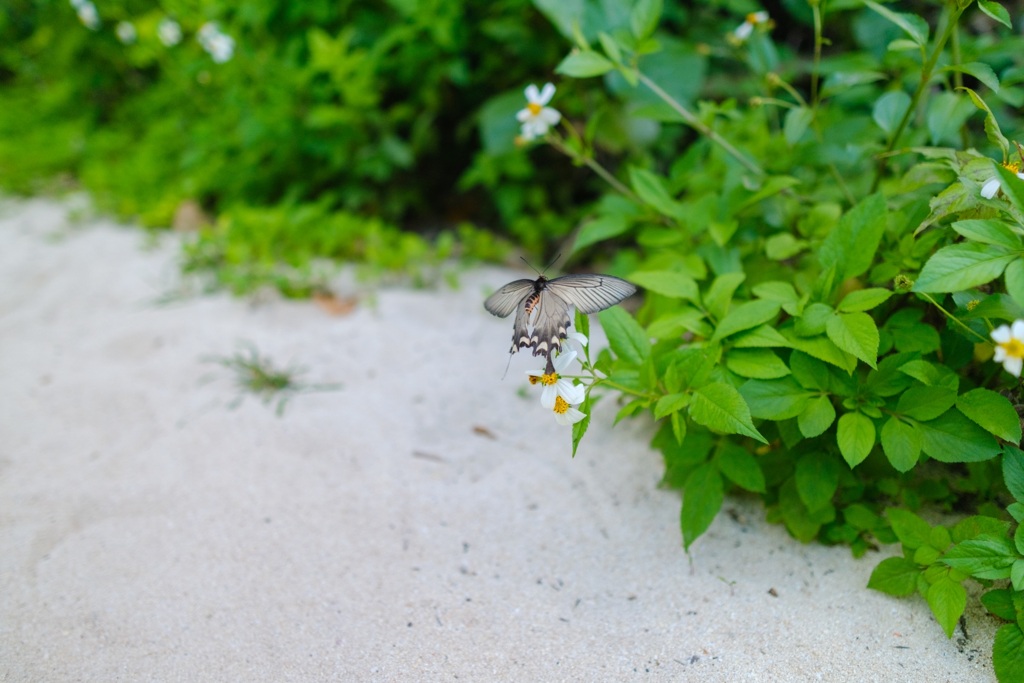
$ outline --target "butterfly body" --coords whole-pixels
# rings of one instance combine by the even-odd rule
[[[506,317],[515,311],[515,315],[511,354],[523,348],[533,348],[533,356],[546,356],[550,361],[551,351],[560,351],[562,342],[567,336],[571,321],[570,312],[573,307],[586,314],[594,313],[612,306],[636,292],[635,285],[616,277],[596,274],[571,274],[549,280],[542,275],[535,280],[523,279],[514,281],[502,287],[484,302],[485,309],[498,317]]]

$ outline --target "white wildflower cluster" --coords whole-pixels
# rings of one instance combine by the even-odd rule
[[[174,20],[168,17],[166,17],[159,22],[157,29],[157,34],[158,38],[163,45],[167,47],[171,47],[177,45],[182,40],[183,34],[180,25]]]
[[[767,11],[759,11],[748,14],[745,18],[744,22],[733,31],[729,36],[730,42],[739,45],[746,41],[753,33],[757,27],[767,25],[770,21],[770,17]]]
[[[128,21],[120,21],[116,27],[115,32],[120,42],[126,45],[132,44],[136,42],[138,35],[134,24]]]
[[[208,22],[201,27],[196,36],[198,41],[203,48],[212,58],[217,63],[225,63],[232,58],[235,46],[234,39],[220,30],[216,23]]]
[[[545,135],[552,126],[557,125],[561,118],[561,114],[553,108],[546,106],[554,96],[556,89],[552,83],[546,83],[540,91],[533,83],[524,90],[528,105],[517,113],[517,119],[521,124],[520,138],[523,142],[528,142]]]
[[[70,4],[75,10],[79,19],[84,26],[90,30],[94,31],[98,30],[101,25],[99,14],[95,5],[89,0],[70,0]]]
[[[586,389],[582,384],[578,384],[572,379],[561,376],[578,356],[577,351],[571,349],[560,353],[542,371],[527,371],[530,384],[542,384],[541,403],[544,408],[553,412],[556,422],[567,427],[582,420],[587,416],[577,408],[586,399]],[[585,335],[575,332],[570,332],[567,341],[577,344],[582,348],[588,341]]]
[[[983,185],[980,193],[983,198],[988,199],[994,198],[1001,188],[1000,177],[994,176]],[[1016,174],[1018,178],[1024,180],[1024,173],[1021,172],[1021,164],[1014,162],[1000,164],[1008,170]]]

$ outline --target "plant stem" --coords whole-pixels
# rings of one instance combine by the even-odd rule
[[[819,103],[819,76],[821,56],[823,40],[823,19],[819,2],[811,2],[814,27],[814,47],[813,64],[811,72],[811,105],[812,109],[816,110]]]
[[[639,205],[645,204],[639,197],[599,163],[590,156],[576,151],[569,146],[556,134],[551,134],[545,139],[556,149],[570,157],[574,162],[584,164],[616,190]]]
[[[673,98],[656,83],[640,71],[637,72],[639,80],[681,116],[687,124],[719,146],[751,172],[760,175],[765,175],[765,171],[736,148],[729,142],[705,124],[695,115]]]
[[[951,321],[979,339],[983,343],[991,343],[991,341],[978,333],[945,309],[929,294],[925,293],[918,293],[927,300],[941,312]]]

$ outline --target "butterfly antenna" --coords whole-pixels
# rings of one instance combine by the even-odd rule
[[[544,272],[547,272],[561,257],[561,252],[560,252],[556,254],[556,255],[546,267],[545,266]]]
[[[535,268],[525,257],[520,256],[520,258],[528,267],[539,275],[543,275],[543,273]]]

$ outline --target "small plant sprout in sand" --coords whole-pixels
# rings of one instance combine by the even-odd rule
[[[215,363],[231,371],[239,394],[228,406],[233,409],[241,404],[246,394],[254,394],[266,405],[276,402],[275,412],[278,416],[282,416],[287,403],[293,396],[304,393],[336,390],[341,388],[340,383],[315,384],[302,382],[298,377],[306,371],[302,368],[294,365],[281,369],[275,368],[270,359],[260,355],[257,349],[252,344],[243,344],[241,349],[230,356],[213,356],[206,358],[205,362]]]

